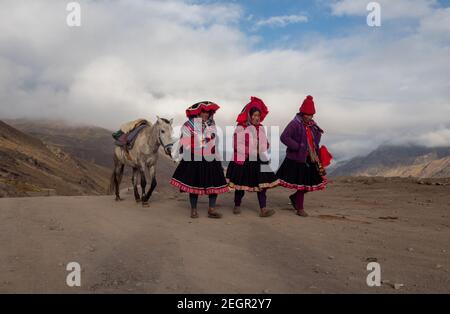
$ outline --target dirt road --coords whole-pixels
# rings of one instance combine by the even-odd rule
[[[288,191],[278,188],[269,192],[269,205],[278,211],[274,218],[262,219],[257,216],[255,195],[247,195],[244,201],[242,215],[236,216],[231,213],[232,193],[219,198],[219,210],[225,215],[223,220],[206,219],[206,198],[200,202],[200,220],[189,219],[187,195],[162,190],[154,196],[150,208],[143,208],[135,203],[131,194],[125,195],[126,201],[116,203],[111,196],[89,197],[53,197],[0,199],[0,292],[123,293],[204,293],[208,292],[221,293],[424,293],[450,293],[450,186],[419,185],[412,180],[341,179],[332,184],[327,191],[307,195],[306,204],[311,217],[305,219],[294,215],[287,201]],[[383,286],[371,288],[366,285],[367,263],[375,260],[381,265]],[[69,288],[66,284],[66,263],[77,261],[82,267],[81,287]]]

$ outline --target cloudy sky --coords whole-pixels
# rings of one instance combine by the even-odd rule
[[[251,96],[258,96],[266,102],[271,112],[265,124],[283,127],[293,118],[306,94],[314,95],[318,112],[316,120],[326,132],[324,141],[339,159],[366,153],[384,143],[411,143],[429,145],[450,145],[450,1],[426,0],[380,0],[382,27],[370,27],[366,24],[368,0],[304,1],[292,0],[202,1],[160,0],[81,0],[81,27],[69,27],[66,22],[68,0],[0,0],[0,118],[53,118],[116,129],[122,122],[140,117],[154,120],[156,115],[174,119],[179,124],[184,121],[184,108],[200,100],[213,100],[223,107],[216,116],[219,125],[232,125],[236,116]]]

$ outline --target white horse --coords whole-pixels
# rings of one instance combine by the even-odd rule
[[[132,167],[133,171],[132,181],[134,190],[134,195],[137,202],[142,201],[143,207],[148,207],[148,202],[157,184],[156,179],[156,172],[155,168],[158,160],[158,151],[161,145],[166,154],[170,156],[174,142],[172,135],[173,131],[172,125],[173,119],[169,120],[157,117],[157,122],[153,125],[150,123],[140,131],[135,140],[133,147],[129,152],[129,157],[122,147],[116,147],[114,151],[114,169],[111,177],[109,190],[111,195],[115,190],[116,201],[120,201],[120,185],[123,175],[125,165]],[[141,178],[142,198],[139,194],[137,187],[137,180],[138,174]],[[147,182],[152,184],[146,194],[145,190]]]

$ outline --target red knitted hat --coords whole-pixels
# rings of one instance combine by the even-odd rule
[[[313,97],[309,95],[306,98],[303,102],[300,108],[300,112],[309,115],[313,115],[316,113],[315,106],[313,99]]]

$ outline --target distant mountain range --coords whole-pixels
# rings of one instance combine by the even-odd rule
[[[357,157],[347,161],[338,163],[329,171],[331,176],[370,176],[393,177],[439,178],[450,177],[450,147],[438,147],[432,148],[420,146],[406,146],[384,145],[373,151],[366,156],[361,157]]]
[[[110,130],[93,126],[70,126],[63,122],[40,120],[21,120],[12,120],[0,121],[0,196],[55,195],[71,195],[104,194],[108,186],[112,165],[112,153],[114,146]],[[384,145],[365,156],[335,163],[328,171],[331,176],[369,176],[435,178],[450,177],[450,147],[429,148],[420,146],[402,146]],[[167,156],[161,155],[157,168],[158,190],[165,190],[176,166]],[[124,179],[123,188],[130,186],[130,179],[127,175]],[[282,161],[285,153],[281,150],[280,155]]]

